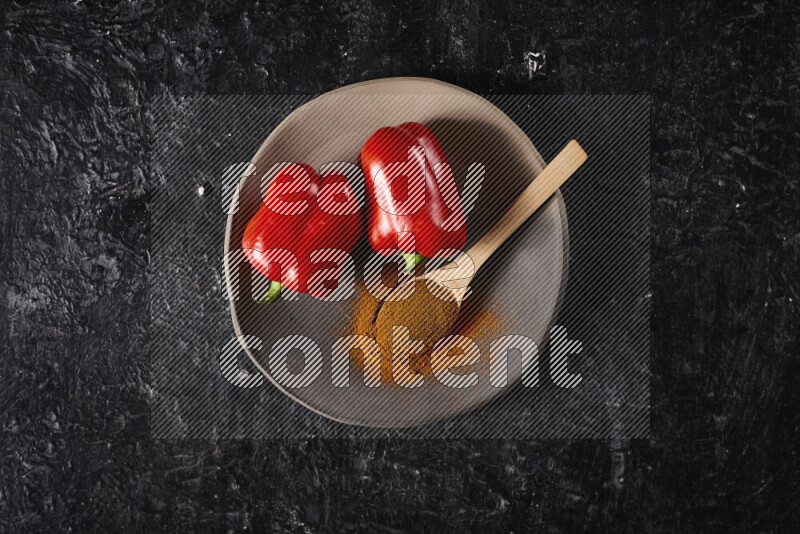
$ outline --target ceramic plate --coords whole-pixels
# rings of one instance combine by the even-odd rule
[[[356,163],[362,143],[378,128],[415,120],[429,127],[441,142],[461,191],[470,164],[479,163],[485,166],[485,179],[468,217],[468,247],[482,236],[546,164],[529,139],[504,113],[483,98],[458,87],[434,80],[415,78],[391,78],[355,84],[324,94],[292,112],[266,139],[252,160],[257,171],[242,179],[232,205],[239,207],[227,220],[225,253],[241,248],[242,232],[260,204],[260,178],[273,164],[283,161],[305,162],[317,169],[324,163],[339,161]],[[520,379],[521,365],[509,363],[507,388],[492,387],[485,371],[476,385],[466,390],[450,390],[429,379],[421,388],[407,389],[396,386],[366,387],[359,370],[351,370],[349,387],[331,387],[331,345],[344,333],[354,310],[354,298],[339,302],[321,302],[307,295],[299,295],[297,300],[260,304],[251,299],[247,264],[243,268],[226,261],[225,270],[229,293],[234,270],[240,273],[239,300],[231,300],[231,312],[235,333],[259,336],[263,344],[258,352],[244,347],[249,357],[276,388],[307,408],[339,422],[378,427],[410,427],[436,421],[477,408],[505,393]],[[475,338],[486,358],[491,338],[509,334],[526,335],[542,347],[559,308],[567,273],[568,241],[566,212],[562,196],[558,192],[501,247],[476,276],[463,311],[489,309],[498,328]],[[308,387],[289,389],[278,384],[269,372],[269,350],[277,339],[294,333],[313,339],[323,354],[323,374]],[[372,253],[363,236],[353,253],[357,277],[363,277],[363,266]]]

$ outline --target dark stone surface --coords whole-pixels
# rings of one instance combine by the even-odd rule
[[[2,3],[0,235],[2,368],[0,483],[0,531],[272,530],[278,532],[525,531],[796,531],[800,526],[800,423],[799,288],[800,248],[798,137],[800,84],[799,12],[796,2],[706,2],[696,7],[623,1],[611,6],[569,1],[550,6],[503,1],[484,4],[455,2],[310,4],[261,2],[252,6],[187,2],[168,9],[155,2],[109,2],[103,7],[77,2]],[[154,442],[148,438],[148,197],[152,181],[148,173],[147,101],[157,93],[316,93],[366,79],[400,75],[432,76],[483,93],[647,93],[653,96],[653,271],[652,438],[640,441],[512,442],[432,441]],[[545,52],[544,68],[525,61],[528,52]]]

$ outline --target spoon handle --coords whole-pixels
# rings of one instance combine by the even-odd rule
[[[476,243],[471,247],[467,253],[472,259],[476,272],[480,267],[505,240],[547,200],[556,192],[559,188],[586,160],[587,156],[576,140],[572,140],[565,147],[533,180],[496,224]]]

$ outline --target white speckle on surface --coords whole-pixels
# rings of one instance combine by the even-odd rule
[[[202,185],[198,187],[197,192],[198,196],[203,196],[205,192],[205,189]]]
[[[525,54],[524,59],[525,65],[527,70],[528,80],[533,80],[534,75],[542,76],[546,75],[543,70],[546,64],[546,54],[542,51],[536,52],[530,51]]]

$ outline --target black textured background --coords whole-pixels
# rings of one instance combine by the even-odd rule
[[[515,2],[399,2],[326,4],[261,2],[250,6],[194,1],[167,8],[155,2],[107,2],[105,6],[79,1],[2,3],[0,82],[0,205],[2,378],[0,456],[0,531],[272,530],[278,532],[525,531],[792,532],[799,528],[800,359],[798,355],[800,238],[798,169],[800,15],[796,2],[705,2],[699,7],[625,1],[609,6],[567,0],[548,6]],[[652,439],[640,441],[511,442],[457,441],[152,442],[149,438],[148,196],[152,182],[148,170],[147,101],[159,93],[317,93],[360,80],[397,75],[431,76],[483,93],[647,93],[653,96],[653,270]],[[547,65],[538,70],[525,63],[526,53],[544,51]]]

